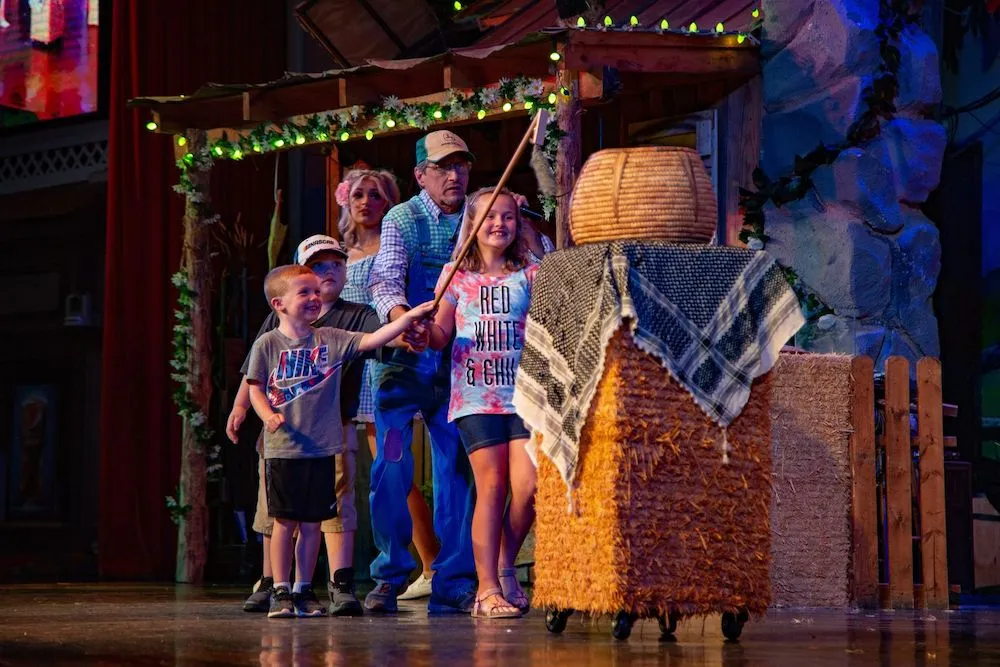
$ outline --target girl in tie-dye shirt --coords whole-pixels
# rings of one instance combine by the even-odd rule
[[[532,284],[537,268],[524,240],[517,196],[504,189],[491,207],[470,251],[448,286],[444,284],[453,264],[445,265],[437,289],[445,292],[431,328],[430,345],[440,350],[448,345],[454,332],[449,420],[455,421],[473,469],[477,494],[472,526],[472,538],[479,585],[473,616],[484,618],[514,618],[526,611],[529,603],[515,576],[514,560],[534,520],[535,470],[525,449],[530,433],[512,405],[515,378],[521,353]],[[457,248],[461,248],[474,226],[479,206],[487,204],[492,187],[469,195]],[[512,498],[508,513],[503,514],[509,486]]]

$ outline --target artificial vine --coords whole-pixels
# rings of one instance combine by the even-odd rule
[[[802,199],[813,188],[812,175],[818,167],[831,165],[843,151],[877,138],[881,132],[881,120],[892,120],[896,111],[895,102],[899,88],[898,77],[901,55],[898,45],[905,24],[915,22],[920,16],[911,12],[909,0],[881,0],[879,8],[879,24],[875,31],[879,44],[880,62],[874,82],[863,90],[862,97],[867,107],[848,130],[845,141],[832,146],[821,143],[805,156],[795,156],[792,174],[774,179],[769,178],[759,166],[754,170],[752,178],[755,191],[739,188],[739,203],[744,216],[744,224],[739,238],[752,249],[761,250],[769,239],[765,232],[764,205],[770,201],[777,207]],[[791,267],[782,267],[784,274],[798,296],[808,321],[817,320],[821,328],[833,327],[835,312],[819,296],[809,290]]]
[[[215,432],[208,424],[208,419],[194,399],[189,382],[189,371],[192,360],[191,355],[194,346],[192,318],[198,294],[192,287],[186,268],[182,266],[180,270],[171,276],[171,282],[178,290],[177,307],[174,311],[174,322],[172,339],[173,353],[170,365],[172,369],[171,379],[179,385],[171,396],[178,409],[178,413],[191,426],[195,438],[207,453],[207,473],[210,479],[215,479],[221,471],[221,446],[211,444]],[[206,171],[211,168],[212,162],[211,156],[200,153],[197,157],[187,160],[178,160],[177,164],[181,171],[180,182],[173,189],[185,196],[189,204],[195,207],[203,224],[213,224],[219,219],[219,215],[213,215],[209,209],[207,196],[191,178],[190,171]],[[177,516],[177,501],[168,495],[166,501],[172,517]]]

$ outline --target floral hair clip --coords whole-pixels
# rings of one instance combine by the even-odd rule
[[[349,182],[345,180],[338,185],[335,192],[335,199],[338,206],[343,207],[347,206],[349,202],[350,188]]]

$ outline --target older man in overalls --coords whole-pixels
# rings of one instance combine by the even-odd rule
[[[397,348],[387,363],[379,364],[373,374],[377,450],[371,473],[370,505],[375,543],[380,552],[370,569],[377,586],[365,599],[365,609],[375,613],[391,613],[397,611],[397,596],[403,591],[415,563],[408,549],[411,540],[412,524],[406,500],[413,479],[414,463],[411,450],[412,420],[419,410],[431,434],[434,526],[441,548],[433,564],[432,592],[428,607],[429,613],[470,613],[476,588],[471,536],[473,501],[469,463],[455,427],[447,419],[450,396],[450,349],[440,353],[426,348],[426,337],[411,338],[409,349]],[[415,177],[422,190],[411,199],[390,209],[383,221],[380,249],[374,263],[369,284],[378,315],[384,322],[396,319],[412,306],[433,299],[436,282],[454,250],[463,212],[470,168],[474,157],[463,140],[450,131],[435,131],[417,141]]]

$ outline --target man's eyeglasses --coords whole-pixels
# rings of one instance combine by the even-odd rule
[[[441,174],[452,172],[459,176],[463,176],[468,174],[471,168],[471,163],[467,161],[456,161],[442,164],[434,163],[428,163],[428,169],[429,169]]]

